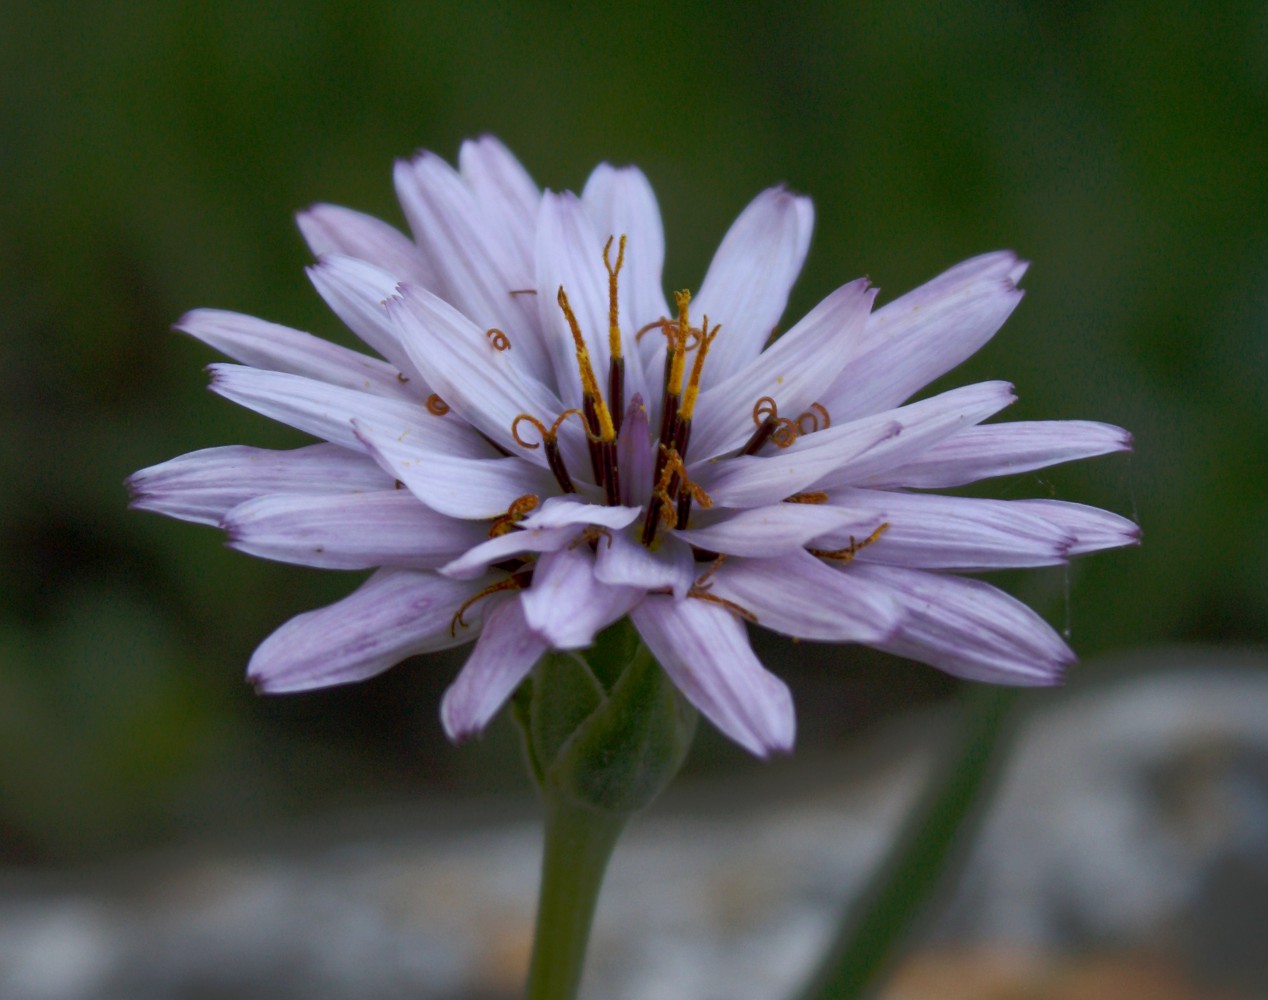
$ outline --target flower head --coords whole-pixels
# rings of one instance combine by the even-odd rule
[[[1014,401],[1011,385],[987,381],[908,403],[914,393],[982,347],[1017,305],[1025,264],[1007,251],[972,258],[873,313],[874,290],[863,279],[842,286],[779,337],[772,337],[808,248],[814,212],[808,199],[774,188],[756,197],[727,232],[697,293],[663,296],[664,235],[650,184],[636,168],[597,167],[580,194],[541,192],[504,146],[489,136],[463,145],[457,171],[429,152],[396,166],[396,186],[413,237],[349,209],[319,204],[298,217],[317,262],[308,272],[319,294],[378,357],[245,315],[197,309],[176,326],[241,363],[211,365],[212,391],[322,439],[292,452],[230,446],[195,452],[134,474],[134,506],[222,527],[234,548],[287,563],[376,572],[343,601],[293,618],[257,648],[248,675],[263,692],[295,691],[365,679],[412,655],[475,641],[472,653],[442,702],[443,725],[454,740],[480,732],[547,649],[584,649],[604,627],[626,616],[683,694],[721,730],[757,755],[791,747],[795,726],[790,692],[751,652],[745,621],[806,640],[866,643],[971,679],[1022,685],[1054,684],[1074,656],[1035,612],[992,586],[959,573],[1063,563],[1071,556],[1137,541],[1135,524],[1100,509],[1053,500],[990,500],[943,496],[928,491],[1130,448],[1130,435],[1116,427],[1084,421],[983,423]]]

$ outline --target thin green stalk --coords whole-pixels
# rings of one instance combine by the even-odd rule
[[[606,867],[628,816],[593,809],[557,793],[548,796],[541,884],[534,944],[527,991],[528,1000],[574,1000],[580,984],[590,929]]]
[[[947,864],[987,786],[1006,727],[1005,720],[1016,693],[1009,689],[982,685],[968,689],[965,699],[965,717],[956,745],[948,750],[945,763],[930,785],[930,789],[909,818],[892,851],[861,896],[858,904],[848,909],[824,961],[799,995],[797,1000],[856,1000],[869,994],[896,955],[909,930],[941,882]]]

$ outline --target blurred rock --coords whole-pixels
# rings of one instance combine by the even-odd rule
[[[1040,709],[1022,722],[999,791],[954,893],[922,933],[916,954],[891,982],[886,1000],[1134,1000],[1217,1000],[1268,995],[1262,940],[1268,909],[1268,662],[1248,656],[1193,651],[1083,667],[1083,677],[1127,672],[1129,679],[1035,701]],[[0,996],[14,1000],[308,1000],[518,997],[531,941],[540,829],[534,816],[431,814],[387,814],[287,834],[247,849],[222,848],[138,861],[115,869],[70,873],[9,872],[0,881]],[[613,1000],[772,998],[787,994],[812,965],[842,905],[884,853],[948,732],[946,717],[900,721],[840,758],[793,757],[744,780],[677,788],[665,803],[632,827],[613,864],[595,927],[585,995]]]

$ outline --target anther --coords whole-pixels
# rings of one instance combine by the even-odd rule
[[[450,408],[439,395],[433,393],[426,398],[425,406],[428,412],[436,416],[443,416],[449,412]]]
[[[569,326],[573,338],[580,377],[584,396],[588,402],[592,400],[600,439],[606,442],[614,441],[616,436],[610,413],[601,396],[590,358],[589,352],[575,315],[570,305],[566,292],[561,285],[558,290],[557,301]]]
[[[486,336],[493,347],[500,352],[511,349],[511,344],[505,332],[497,328],[491,328],[486,331]]]
[[[609,254],[614,238],[610,236],[604,248],[603,258],[609,281],[609,346],[610,354],[608,396],[614,430],[619,434],[624,419],[624,365],[619,324],[618,293],[618,275],[623,264],[627,237],[623,234],[620,238],[616,262],[612,265]]]
[[[884,522],[866,538],[857,542],[854,536],[850,536],[849,546],[836,550],[827,550],[811,548],[806,549],[809,553],[820,558],[831,559],[845,564],[853,560],[857,553],[874,543],[887,531],[890,526],[889,522]]]
[[[720,324],[714,326],[711,332],[708,327],[708,319],[706,315],[699,336],[699,344],[680,409],[680,413],[683,420],[691,420],[698,396],[704,360],[711,345],[715,339],[720,329]]]

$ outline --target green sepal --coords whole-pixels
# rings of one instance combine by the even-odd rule
[[[547,782],[574,799],[599,810],[627,814],[637,812],[651,803],[676,775],[690,747],[697,723],[696,711],[683,698],[645,648],[629,663],[609,696],[576,731],[546,773]]]
[[[533,676],[533,696],[530,703],[528,732],[533,751],[541,766],[543,780],[565,744],[582,723],[599,707],[605,696],[604,689],[585,660],[571,652],[548,652],[536,665]]]
[[[628,620],[608,628],[584,654],[547,653],[513,701],[514,716],[522,729],[529,767],[547,799],[563,798],[600,812],[627,815],[647,807],[676,775],[690,747],[697,723],[696,713],[644,647]]]

